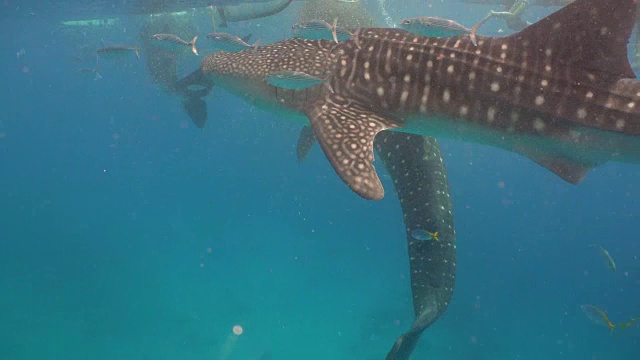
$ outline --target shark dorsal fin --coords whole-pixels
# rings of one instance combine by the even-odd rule
[[[634,25],[637,0],[619,0],[613,1],[591,0],[576,0],[576,1],[521,31],[508,37],[510,42],[524,46],[539,54],[532,56],[539,59],[549,59],[550,63],[558,63],[563,62],[573,70],[582,72],[586,71],[601,74],[610,79],[635,78],[627,57],[627,45]],[[540,64],[546,63],[542,60]]]
[[[366,108],[357,103],[333,94],[329,94],[321,101],[310,107],[306,112],[310,120],[316,137],[329,161],[340,178],[356,193],[366,199],[373,200],[383,199],[384,189],[373,165],[374,156],[373,143],[377,133],[384,130],[398,127],[399,123],[393,119],[389,119]]]

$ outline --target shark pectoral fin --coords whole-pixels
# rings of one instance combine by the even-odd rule
[[[580,165],[564,159],[531,159],[552,172],[564,180],[572,184],[580,184],[592,167]]]
[[[252,36],[252,34],[249,34],[241,38],[242,41],[248,44],[248,43],[250,40]]]
[[[373,142],[377,133],[386,129],[399,127],[396,122],[379,115],[358,104],[353,103],[341,97],[329,95],[325,101],[317,104],[307,111],[315,134],[324,152],[337,174],[354,192],[368,200],[378,200],[384,197],[384,189],[373,165],[374,156]]]
[[[552,172],[564,180],[572,184],[579,184],[586,176],[591,169],[600,164],[594,164],[588,165],[580,164],[573,160],[562,156],[542,154],[528,151],[518,151],[522,154],[541,166]]]
[[[303,162],[308,156],[313,146],[316,142],[316,139],[313,128],[309,126],[305,126],[301,131],[298,141],[296,150],[297,156],[299,162]]]
[[[307,88],[324,82],[325,80],[303,72],[295,71],[280,71],[267,75],[264,79],[270,84],[280,88],[294,90]]]

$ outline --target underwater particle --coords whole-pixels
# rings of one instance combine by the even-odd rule
[[[243,333],[243,327],[240,325],[234,325],[232,329],[233,333],[238,336],[242,335]]]

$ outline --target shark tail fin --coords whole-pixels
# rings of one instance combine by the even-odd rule
[[[193,53],[197,56],[199,56],[198,49],[197,51],[196,43],[198,39],[198,38],[197,34],[192,40],[190,43],[191,45],[191,49]]]
[[[190,97],[183,100],[183,107],[194,124],[199,128],[204,128],[206,124],[207,118],[207,109],[206,102],[202,98],[196,97]]]
[[[139,60],[140,57],[140,47],[138,46],[137,45],[134,49],[136,55]]]
[[[565,62],[574,72],[582,74],[587,72],[598,74],[602,79],[615,80],[623,78],[636,78],[629,63],[627,53],[627,45],[635,23],[635,15],[637,6],[637,0],[577,0],[519,32],[507,37],[516,44],[522,44],[532,50],[530,62],[544,66],[550,62]]]

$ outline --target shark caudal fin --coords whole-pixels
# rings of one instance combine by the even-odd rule
[[[187,114],[195,125],[199,128],[204,128],[207,120],[207,106],[203,98],[208,95],[213,87],[213,83],[206,75],[202,73],[201,69],[198,69],[177,82],[172,86],[172,90],[183,98],[182,105]]]
[[[637,6],[637,0],[577,0],[519,32],[508,37],[538,53],[529,55],[534,59],[549,60],[539,62],[537,66],[546,66],[550,64],[559,64],[579,74],[588,72],[602,76],[606,80],[618,80],[622,78],[636,78],[627,58],[627,47],[635,22],[635,15]]]
[[[183,107],[194,124],[199,128],[204,128],[206,124],[207,118],[207,106],[205,101],[202,98],[195,97],[191,98],[187,98],[183,100]]]
[[[384,189],[373,165],[374,156],[373,145],[374,139],[378,132],[392,128],[397,128],[399,122],[384,117],[356,103],[335,95],[330,94],[306,111],[312,125],[314,133],[324,152],[337,174],[352,190],[365,199],[374,200],[382,199],[384,195]]]

